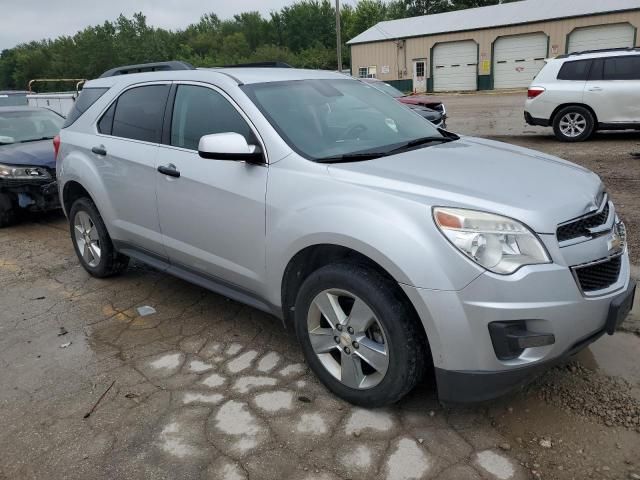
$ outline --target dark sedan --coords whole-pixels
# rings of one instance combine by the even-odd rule
[[[16,107],[0,107],[0,228],[12,224],[18,218],[20,211],[45,211],[60,208],[55,179],[55,155],[52,140],[59,131],[64,121],[63,117],[47,109],[15,106]]]
[[[446,120],[447,116],[444,104],[440,101],[432,97],[423,95],[408,95],[389,84],[378,79],[369,78],[365,79],[360,79],[373,86],[379,90],[393,97],[436,125],[437,127],[446,128]]]

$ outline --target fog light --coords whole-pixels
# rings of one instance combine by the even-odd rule
[[[550,333],[540,333],[532,332],[527,330],[525,321],[506,321],[504,322],[493,322],[489,324],[489,330],[494,350],[498,359],[503,360],[510,360],[518,357],[528,348],[536,348],[551,345],[555,343],[555,336]]]

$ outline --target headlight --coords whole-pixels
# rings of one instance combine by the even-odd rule
[[[0,164],[0,179],[29,180],[33,179],[38,180],[44,180],[51,179],[51,176],[47,170],[43,168],[34,166],[20,167]]]
[[[452,244],[467,256],[486,269],[499,274],[511,274],[524,265],[550,263],[550,259],[544,247],[534,233],[524,225],[512,219],[488,213],[464,209],[448,208],[434,208],[433,213],[436,224],[440,230]]]

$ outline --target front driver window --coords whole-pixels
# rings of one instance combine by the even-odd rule
[[[177,90],[174,105],[171,127],[171,145],[188,149],[197,150],[200,138],[205,135],[210,134],[232,132],[242,134],[250,145],[255,143],[254,135],[246,122],[235,108],[219,93],[209,88],[189,85],[180,85]]]

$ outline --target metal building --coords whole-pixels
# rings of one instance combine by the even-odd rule
[[[392,83],[404,90],[423,91],[461,91],[527,87],[544,64],[544,59],[561,54],[592,49],[638,46],[637,29],[640,25],[640,0],[525,0],[506,4],[382,22],[365,31],[348,42],[351,48],[352,74],[362,77],[375,77]]]

